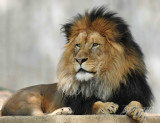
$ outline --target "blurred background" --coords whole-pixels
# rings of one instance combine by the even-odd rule
[[[153,105],[152,112],[160,113],[160,55],[160,0],[131,0],[133,1],[125,0],[0,0],[0,84],[1,90],[4,88],[15,91],[24,87],[38,84],[47,83],[51,83],[56,82],[56,70],[58,62],[64,49],[65,41],[64,35],[61,33],[60,29],[62,25],[70,20],[74,16],[78,13],[84,13],[85,10],[91,10],[94,6],[107,5],[109,10],[116,11],[118,15],[125,19],[130,26],[131,31],[135,40],[141,47],[145,56],[145,62],[147,66],[148,72],[148,82],[152,89],[155,96],[155,101]]]

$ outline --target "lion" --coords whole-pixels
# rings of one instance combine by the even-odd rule
[[[77,115],[92,114],[125,114],[140,122],[144,120],[145,115],[144,114],[145,108],[150,107],[153,99],[153,95],[146,79],[146,67],[143,58],[143,54],[140,48],[133,38],[128,26],[124,20],[112,12],[108,12],[105,7],[101,7],[95,8],[91,11],[87,11],[84,15],[79,14],[70,22],[64,24],[62,28],[67,40],[64,52],[59,62],[57,72],[58,83],[38,85],[22,89],[14,94],[4,105],[2,109],[2,116],[15,115],[34,115],[39,116],[49,114],[47,115],[73,114]]]

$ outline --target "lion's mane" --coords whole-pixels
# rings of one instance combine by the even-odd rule
[[[81,98],[86,98],[90,99],[93,97],[98,100],[107,101],[113,101],[121,105],[125,105],[131,101],[136,100],[141,102],[143,106],[150,106],[152,98],[152,94],[150,89],[146,81],[146,68],[143,59],[143,54],[140,49],[138,45],[134,41],[132,37],[131,33],[126,22],[119,17],[117,17],[115,13],[106,11],[105,7],[101,7],[92,10],[91,12],[86,12],[84,15],[78,14],[71,22],[67,23],[63,26],[63,30],[65,34],[67,39],[67,43],[65,47],[65,50],[59,63],[58,72],[57,70],[58,78],[58,89],[66,96],[71,97],[75,97],[81,94]],[[109,62],[105,58],[103,63],[99,64],[98,69],[97,76],[90,80],[86,82],[81,82],[76,80],[75,76],[76,72],[75,72],[73,67],[74,53],[74,41],[77,35],[84,30],[94,31],[105,37],[108,42],[115,47],[110,50],[109,55],[114,56]]]

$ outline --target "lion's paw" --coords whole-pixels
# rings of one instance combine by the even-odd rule
[[[68,115],[73,114],[73,112],[71,108],[69,107],[62,107],[64,108],[60,108],[49,114],[50,115]]]
[[[96,102],[93,104],[92,111],[93,114],[113,114],[117,112],[115,111],[117,111],[119,106],[116,104],[112,102],[104,102],[104,103],[100,101],[99,101],[97,102]]]
[[[125,107],[123,111],[123,113],[124,113],[130,117],[131,117],[136,120],[142,123],[142,121],[143,123],[145,119],[144,110],[143,111],[142,107],[140,103],[136,101],[133,101]]]

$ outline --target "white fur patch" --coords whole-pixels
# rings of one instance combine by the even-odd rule
[[[82,82],[83,81],[88,81],[93,78],[93,74],[91,73],[83,72],[79,72],[76,74],[76,78],[77,80]]]

